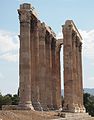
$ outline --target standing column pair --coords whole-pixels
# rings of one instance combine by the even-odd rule
[[[85,110],[83,106],[83,94],[82,77],[82,67],[81,50],[81,46],[82,42],[81,41],[82,39],[77,29],[72,20],[67,20],[63,28],[63,34],[64,40],[63,38],[64,43],[63,41],[64,47],[63,46],[64,58],[64,105],[63,109],[64,111],[77,112],[85,112]]]

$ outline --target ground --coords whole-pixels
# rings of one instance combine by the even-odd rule
[[[47,120],[59,118],[59,117],[55,115],[59,114],[56,112],[45,112],[31,111],[23,111],[19,110],[5,111],[1,110],[3,111],[0,111],[0,120]]]
[[[59,118],[61,117],[58,116],[58,112],[54,111],[55,112],[45,112],[33,111],[29,111],[23,110],[25,111],[19,110],[8,110],[10,111],[4,110],[6,111],[2,110],[0,112],[0,120],[61,120]],[[79,120],[75,118],[76,119],[69,119],[72,120]],[[94,120],[94,118],[90,118],[92,119],[89,119],[90,120]],[[88,119],[84,119],[87,120],[88,120]],[[82,120],[81,118],[80,120]]]

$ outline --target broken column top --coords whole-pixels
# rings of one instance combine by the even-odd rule
[[[38,16],[35,9],[31,4],[27,3],[24,3],[20,5],[20,9],[17,11],[22,11],[27,10],[25,11],[30,11],[32,15],[33,14],[38,20]],[[44,22],[40,24],[43,25],[50,34],[55,38],[56,38],[56,34],[54,32],[51,28],[52,27],[47,26]]]
[[[45,28],[46,31],[51,35],[52,35],[53,38],[56,38],[56,34],[54,32],[51,27],[47,26],[43,21],[41,24],[43,28]]]
[[[74,20],[68,20],[66,21],[64,26],[67,27],[71,27],[76,33],[80,40],[82,40],[82,38],[76,26],[73,21]],[[63,26],[62,25],[62,27],[63,27]]]
[[[26,10],[31,11],[32,15],[33,14],[37,19],[38,15],[35,9],[31,4],[27,3],[24,3],[20,5],[20,10]]]
[[[52,34],[53,37],[56,38],[56,34],[54,32],[51,27],[50,27],[45,24],[46,30],[51,34]]]
[[[25,3],[24,3],[20,5],[20,9],[31,9],[31,4]]]

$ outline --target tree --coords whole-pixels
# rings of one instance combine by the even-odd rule
[[[11,105],[12,103],[12,98],[11,100],[12,96],[13,95],[8,94],[4,96],[3,97],[3,102],[2,100],[3,105]]]
[[[19,96],[15,94],[14,96],[13,94],[12,101],[12,105],[18,105],[19,101]]]
[[[87,112],[92,116],[94,116],[94,96],[89,94],[90,93],[84,93],[84,105],[86,109],[86,113]]]
[[[2,105],[18,105],[19,101],[19,96],[15,94],[13,96],[10,94],[5,95],[3,96],[0,92],[0,111],[2,109]]]
[[[3,102],[3,97],[1,93],[0,95],[0,110],[1,110]]]

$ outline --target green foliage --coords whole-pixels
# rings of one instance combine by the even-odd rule
[[[16,94],[12,96],[11,94],[4,95],[4,97],[1,93],[0,96],[0,109],[2,109],[2,105],[18,105],[19,101],[19,98],[17,94],[16,96]]]
[[[3,96],[2,100],[3,98],[3,105],[11,105],[12,102],[11,97],[10,95],[7,95]]]
[[[12,105],[18,105],[19,101],[19,99],[18,95],[14,94],[16,95],[13,95],[12,100]]]
[[[3,101],[3,97],[0,93],[0,110],[2,107]]]
[[[84,105],[86,109],[86,113],[87,112],[92,116],[94,116],[94,96],[89,94],[90,93],[84,93]]]

